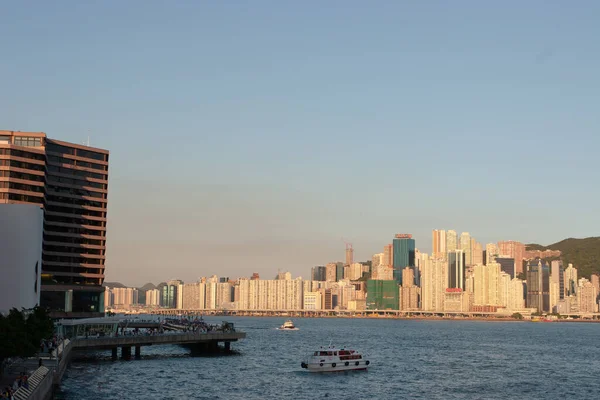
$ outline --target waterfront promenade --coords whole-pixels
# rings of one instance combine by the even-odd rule
[[[225,316],[286,317],[317,318],[387,318],[410,319],[472,319],[503,320],[512,319],[513,313],[519,313],[526,319],[531,319],[535,317],[530,309],[514,311],[498,312],[481,312],[447,311],[443,312],[435,311],[411,310],[296,310],[236,310],[214,309],[154,309],[141,312],[159,316]],[[600,313],[571,313],[562,315],[558,321],[600,321]]]
[[[231,343],[246,337],[246,333],[237,331],[232,324],[225,322],[220,325],[210,325],[202,321],[193,321],[169,319],[163,321],[147,320],[129,320],[114,318],[92,318],[94,319],[61,321],[59,325],[62,333],[70,331],[73,335],[61,342],[49,353],[40,353],[34,357],[20,360],[9,367],[5,374],[5,385],[10,385],[15,378],[24,375],[28,377],[29,383],[27,387],[20,387],[14,395],[14,399],[49,400],[55,388],[60,382],[74,354],[80,352],[111,350],[113,360],[118,359],[118,349],[121,348],[121,358],[129,361],[132,357],[132,349],[135,349],[135,359],[141,358],[141,346],[181,345],[190,349],[193,354],[214,353],[231,351]],[[86,332],[82,335],[77,333]]]

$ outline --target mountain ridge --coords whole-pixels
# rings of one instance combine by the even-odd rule
[[[578,271],[578,276],[590,279],[591,274],[600,274],[600,237],[588,237],[586,238],[568,238],[547,246],[540,245],[534,243],[525,245],[527,250],[561,250],[561,256],[557,258],[562,259],[565,269],[570,262]],[[557,259],[555,257],[550,259]]]

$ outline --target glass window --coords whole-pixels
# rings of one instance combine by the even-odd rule
[[[105,155],[101,153],[98,153],[90,151],[78,149],[77,151],[77,155],[81,157],[89,158],[104,161],[105,159]]]
[[[41,139],[32,137],[28,137],[18,136],[14,138],[14,145],[26,147],[31,147],[40,146],[41,144]]]

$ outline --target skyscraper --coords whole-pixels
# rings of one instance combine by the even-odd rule
[[[476,265],[473,267],[474,287],[474,305],[501,305],[501,293],[499,292],[500,286],[500,277],[501,271],[499,263],[491,263],[487,265]],[[508,282],[510,282],[510,278],[508,278]]]
[[[557,285],[557,292],[558,300],[563,300],[565,296],[565,278],[563,265],[562,261],[558,260],[552,260],[551,263],[551,281]]]
[[[445,257],[446,253],[446,230],[433,230],[432,237],[432,255],[435,257]]]
[[[447,252],[451,252],[457,249],[458,240],[457,236],[457,232],[453,230],[448,230],[446,234],[446,250]]]
[[[596,301],[598,294],[594,285],[588,280],[584,278],[581,278],[578,283],[578,287],[577,294],[579,305],[579,312],[584,313],[596,313],[598,305],[597,305]]]
[[[349,266],[349,274],[347,278],[353,281],[357,280],[361,278],[363,273],[363,265],[359,263],[354,263]]]
[[[508,302],[507,308],[510,310],[523,310],[525,307],[525,299],[524,295],[525,291],[525,281],[515,278],[511,280],[509,287]]]
[[[499,255],[499,250],[497,245],[493,243],[488,243],[486,246],[486,252],[485,250],[486,255],[485,264],[488,264],[492,262],[495,262],[496,257]]]
[[[326,266],[326,281],[332,282],[336,282],[337,280],[337,267],[336,263],[328,263]]]
[[[482,265],[484,264],[483,255],[483,249],[481,243],[478,242],[473,239],[472,242],[472,264],[475,265]]]
[[[38,204],[44,208],[44,226],[42,260],[42,280],[40,301],[42,306],[47,307],[52,311],[66,312],[68,316],[94,316],[104,312],[104,276],[105,266],[108,171],[109,151],[61,141],[49,138],[43,132],[26,132],[0,131],[0,203],[23,203]]]
[[[372,262],[371,267],[374,268],[380,265],[384,265],[384,261],[383,263],[384,257],[384,253],[377,253],[372,256]]]
[[[470,234],[467,232],[463,232],[460,237],[460,249],[464,251],[465,257],[465,264],[469,266],[472,265],[472,258],[471,239]]]
[[[523,272],[523,263],[525,251],[525,247],[524,244],[516,241],[498,241],[499,254],[504,257],[513,258],[515,262],[515,276]]]
[[[501,268],[502,271],[510,275],[512,279],[516,277],[515,270],[515,263],[513,258],[503,257],[495,257],[495,264],[496,263],[500,264]],[[487,265],[494,263],[494,262],[491,262]]]
[[[527,308],[536,308],[538,312],[549,312],[550,311],[550,270],[547,264],[541,262],[541,260],[536,263],[530,263],[527,268]]]
[[[447,259],[448,267],[447,269],[448,273],[448,283],[447,288],[454,289],[458,288],[464,290],[465,288],[465,256],[463,250],[457,249],[448,253]]]
[[[434,296],[433,291],[435,287],[434,281],[435,273],[432,264],[433,264],[432,260],[436,260],[440,258],[435,256],[435,254],[430,258],[427,254],[423,253],[420,257],[419,263],[421,271],[421,306],[422,310],[427,311],[431,311],[434,309],[433,302]]]
[[[564,271],[565,291],[565,296],[572,296],[576,295],[578,282],[578,272],[576,268],[574,268],[572,264],[568,264],[568,268]]]
[[[403,285],[400,289],[399,292],[400,310],[417,310],[419,306],[419,299],[420,289],[413,283],[415,279],[414,275],[414,271],[411,267],[407,267],[402,270],[403,278]]]
[[[388,244],[384,246],[384,250],[383,265],[388,266],[393,266],[393,244]]]
[[[336,282],[341,280],[345,278],[344,273],[344,265],[342,262],[338,262],[337,264],[336,262],[336,278],[335,280]]]
[[[353,264],[353,249],[352,244],[348,243],[346,243],[345,258],[345,265],[349,265]]]
[[[313,281],[326,281],[326,267],[324,266],[316,266],[312,268],[311,275]]]
[[[402,283],[402,270],[406,267],[411,267],[414,271],[415,263],[415,241],[410,234],[396,234],[393,243],[393,264],[395,279],[400,283]]]

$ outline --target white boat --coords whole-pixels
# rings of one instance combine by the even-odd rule
[[[287,321],[277,329],[282,330],[298,330],[298,328],[296,328],[294,324],[291,320],[287,320]]]
[[[318,351],[316,351],[301,363],[301,367],[306,369],[310,372],[336,372],[354,370],[367,370],[370,363],[363,354],[355,350],[345,349],[340,349],[330,346],[326,348],[321,347]]]

